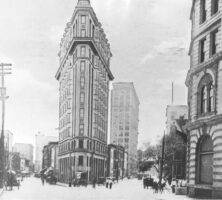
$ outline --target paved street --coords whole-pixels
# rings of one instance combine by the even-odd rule
[[[107,189],[103,186],[98,186],[94,190],[91,185],[86,188],[85,187],[75,188],[71,188],[58,185],[50,185],[46,184],[42,187],[40,179],[34,178],[30,178],[24,180],[20,189],[14,188],[14,191],[5,191],[2,196],[0,200],[74,200],[72,199],[79,200],[146,200],[144,199],[151,200],[169,200],[167,199],[176,200],[185,200],[190,198],[183,196],[176,196],[167,192],[163,194],[153,194],[153,190],[144,190],[142,187],[142,182],[137,180],[125,180],[118,183],[114,185],[112,190]]]

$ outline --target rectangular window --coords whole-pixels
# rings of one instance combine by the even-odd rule
[[[82,77],[80,79],[80,87],[83,88],[85,87],[85,79],[86,78]]]
[[[85,57],[86,53],[86,48],[87,47],[83,46],[81,48],[81,57]]]
[[[79,135],[82,136],[84,135],[84,125],[82,124],[80,124],[79,129]]]
[[[206,12],[207,14],[206,9],[206,0],[200,0],[200,21],[201,19],[200,23],[202,23],[206,21]]]
[[[84,109],[82,107],[80,110],[80,118],[83,119],[84,117]]]
[[[80,68],[80,70],[83,74],[85,71],[85,61],[81,61]]]
[[[213,15],[217,13],[219,9],[219,0],[211,0],[211,15]]]
[[[211,33],[211,55],[215,55],[213,54],[217,53],[218,49],[218,29],[214,31]]]
[[[83,141],[84,140],[79,140],[79,147],[80,149],[84,148]]]
[[[204,62],[206,56],[206,52],[205,47],[206,49],[205,45],[206,47],[206,38],[205,38],[201,40],[200,43],[200,63]]]
[[[85,101],[85,93],[81,92],[80,95],[80,103],[84,103]]]
[[[81,23],[84,24],[86,23],[86,17],[87,16],[83,15],[81,17]]]
[[[83,166],[83,156],[79,156],[78,159],[78,164],[79,166]]]
[[[86,37],[86,30],[85,29],[81,29],[81,37]]]

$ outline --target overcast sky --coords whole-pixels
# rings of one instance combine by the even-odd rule
[[[115,77],[115,82],[124,81],[134,82],[140,102],[139,146],[148,141],[155,142],[165,129],[166,114],[166,106],[171,103],[171,82],[174,81],[175,87],[175,104],[186,104],[186,88],[184,83],[189,65],[188,51],[190,39],[190,25],[189,14],[192,0],[91,0],[92,5],[108,37],[113,55],[111,63],[111,69]],[[6,104],[6,128],[12,131],[14,135],[14,142],[25,142],[34,143],[34,135],[39,131],[47,135],[57,135],[58,119],[58,83],[54,77],[58,67],[58,56],[59,44],[66,24],[70,19],[78,0],[0,0],[1,9],[0,16],[0,62],[11,62],[13,66],[13,74],[6,77],[7,93],[10,97]]]

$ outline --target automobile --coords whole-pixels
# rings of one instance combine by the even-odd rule
[[[51,175],[46,178],[46,182],[50,184],[56,184],[57,182],[57,178],[53,175]]]

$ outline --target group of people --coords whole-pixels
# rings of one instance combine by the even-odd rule
[[[143,179],[143,185],[144,189],[148,189],[150,187],[154,190],[154,194],[155,193],[161,192],[162,193],[166,185],[166,184],[165,180],[161,181],[161,182],[156,178],[154,177],[153,179],[152,177],[148,175],[149,176],[144,176]]]

